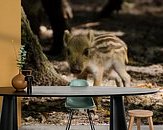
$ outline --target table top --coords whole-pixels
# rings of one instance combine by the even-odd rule
[[[5,96],[9,95],[20,96],[35,97],[39,96],[46,97],[67,97],[72,96],[76,97],[85,96],[121,96],[134,95],[138,95],[151,94],[155,93],[159,91],[158,89],[137,88],[131,87],[116,87],[104,86],[106,87],[98,86],[80,87],[61,86],[60,86],[32,86],[32,93],[30,94],[27,93],[26,90],[21,92],[17,92],[13,87],[0,87],[0,96]]]

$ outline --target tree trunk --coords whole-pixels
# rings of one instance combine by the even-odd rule
[[[119,12],[117,11],[121,10],[121,5],[122,7],[123,0],[108,0],[106,4],[103,8],[101,12],[100,13],[100,17],[107,17],[111,15],[114,11],[115,11]]]
[[[62,54],[63,54],[64,45],[63,42],[63,38],[64,30],[69,29],[70,29],[69,25],[68,25],[67,21],[64,17],[63,7],[62,9],[63,3],[65,1],[61,0],[41,0],[42,2],[42,4],[46,13],[47,13],[49,20],[50,21],[53,32],[53,43],[51,49],[46,53],[54,56],[58,56]]]
[[[30,25],[26,16],[22,7],[21,14],[21,43],[24,44],[25,44],[26,48],[25,48],[27,52],[27,57],[25,69],[32,69],[32,74],[34,77],[34,85],[43,85],[47,86],[52,85],[50,86],[59,85],[67,85],[67,81],[66,81],[58,74],[57,73],[53,66],[44,54],[40,45],[37,37],[33,33],[30,27]]]

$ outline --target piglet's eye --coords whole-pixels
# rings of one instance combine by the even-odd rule
[[[83,55],[88,56],[89,55],[89,51],[88,48],[84,49],[83,54]]]

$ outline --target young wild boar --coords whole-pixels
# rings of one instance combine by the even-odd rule
[[[129,62],[128,61],[127,52],[127,47],[125,43],[117,37],[115,35],[108,33],[100,34],[96,36],[93,33],[93,31],[90,31],[87,36],[79,35],[73,36],[70,32],[66,30],[64,36],[64,41],[66,48],[67,56],[67,60],[69,64],[71,72],[75,74],[78,74],[78,78],[82,78],[86,79],[88,73],[92,74],[94,79],[94,86],[99,86],[102,84],[104,72],[108,72],[109,76],[109,78],[115,79],[117,87],[130,87],[130,77],[128,73],[126,71],[125,63]]]

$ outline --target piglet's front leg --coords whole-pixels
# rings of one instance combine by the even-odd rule
[[[103,76],[103,71],[104,73],[103,69],[98,69],[101,70],[93,74],[94,78],[94,86],[99,86],[99,88],[102,84]],[[94,97],[94,100],[97,108],[99,111],[102,107],[101,106],[101,102],[102,98],[100,97]]]

